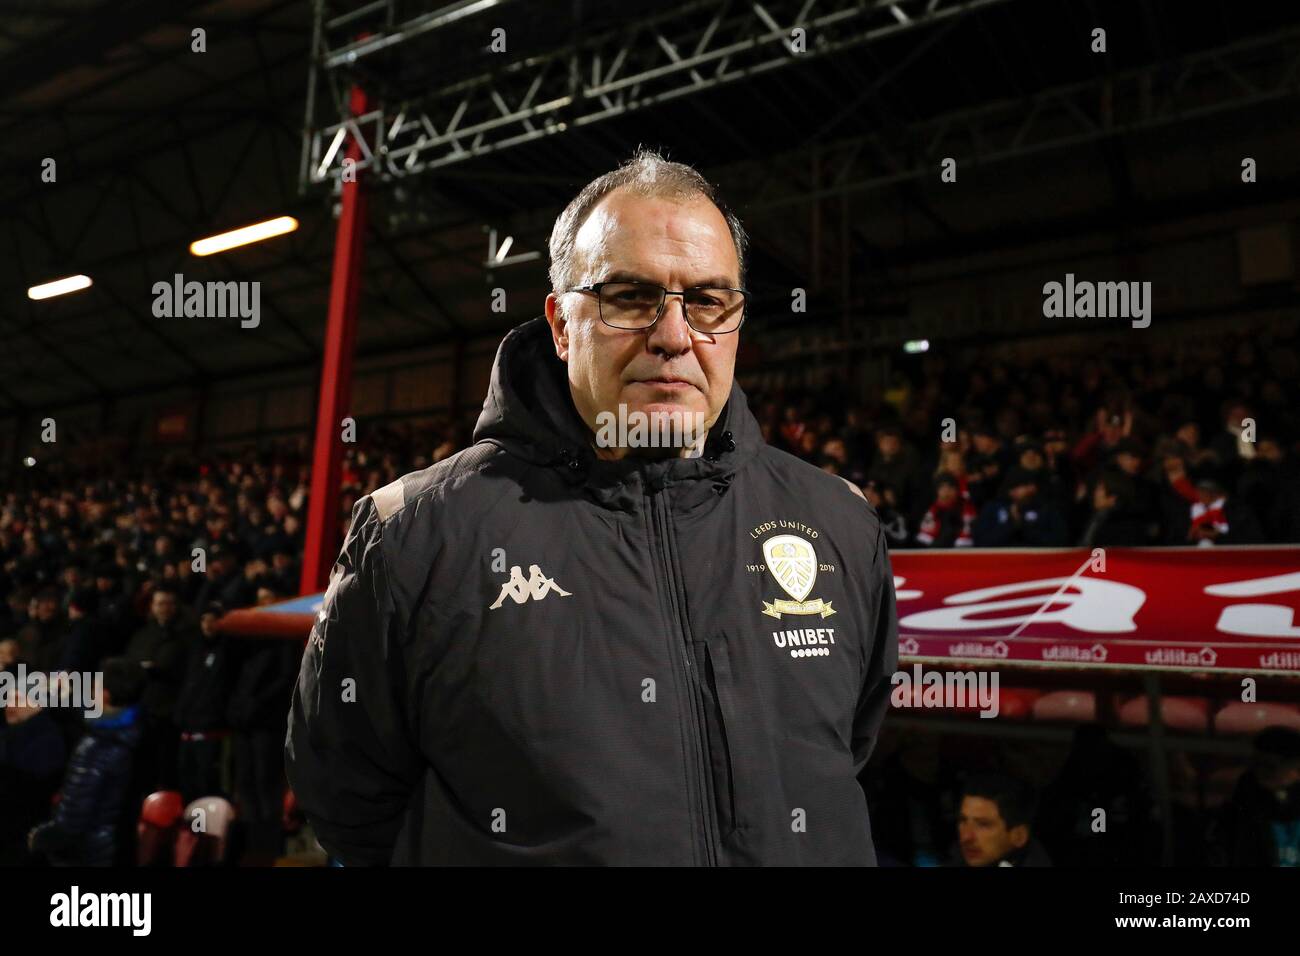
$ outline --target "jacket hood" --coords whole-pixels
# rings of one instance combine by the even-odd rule
[[[555,354],[550,328],[544,317],[537,317],[509,331],[499,347],[493,367],[488,394],[474,431],[474,443],[489,442],[536,465],[558,468],[572,484],[583,484],[594,497],[614,505],[631,493],[641,494],[639,485],[650,491],[684,482],[727,487],[736,472],[756,454],[764,442],[743,390],[733,381],[728,401],[708,434],[701,457],[657,460],[629,456],[617,462],[598,459],[592,446],[593,435],[574,407],[565,365]]]

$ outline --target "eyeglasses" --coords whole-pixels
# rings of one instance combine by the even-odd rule
[[[590,293],[597,296],[600,318],[605,325],[622,330],[643,330],[652,327],[662,315],[667,295],[683,296],[683,308],[688,325],[697,332],[710,335],[732,333],[739,329],[745,317],[748,294],[745,290],[715,287],[700,287],[677,291],[667,290],[658,284],[624,281],[613,281],[572,288],[564,291]]]

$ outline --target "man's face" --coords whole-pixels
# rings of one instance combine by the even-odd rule
[[[960,851],[968,866],[988,866],[993,865],[1010,853],[1028,843],[1029,829],[1024,825],[1008,828],[1000,813],[997,803],[984,797],[966,796],[962,802],[958,823]]]
[[[53,620],[57,615],[59,605],[56,599],[48,597],[41,597],[36,603],[36,612],[35,616],[41,623],[47,623]]]
[[[937,490],[937,499],[938,503],[944,506],[949,506],[957,499],[957,490],[954,486],[945,483],[939,486]]]
[[[546,299],[546,315],[552,329],[557,355],[567,364],[570,387],[579,414],[593,431],[599,429],[599,412],[617,413],[620,404],[630,413],[659,414],[693,424],[695,414],[703,414],[705,428],[712,427],[730,394],[739,334],[704,335],[691,329],[685,321],[682,296],[668,296],[659,319],[651,329],[631,331],[612,328],[601,322],[596,296],[579,292],[560,296],[552,292]],[[682,203],[617,189],[598,204],[585,221],[576,236],[577,285],[619,279],[652,282],[674,291],[701,285],[739,288],[739,260],[724,217],[712,203],[701,198]],[[610,450],[608,457],[619,457],[626,450]]]
[[[175,616],[177,606],[175,596],[167,592],[157,592],[152,596],[151,612],[156,621],[163,626],[167,626]]]

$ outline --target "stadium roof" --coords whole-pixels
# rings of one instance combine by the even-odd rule
[[[369,226],[358,351],[369,354],[497,332],[538,312],[545,289],[545,259],[488,272],[486,228],[515,236],[514,252],[542,251],[553,217],[582,183],[626,157],[637,142],[660,146],[722,182],[755,237],[750,270],[757,291],[786,297],[794,285],[846,294],[864,311],[904,296],[911,266],[929,258],[1155,219],[1174,201],[1209,210],[1230,200],[1200,172],[1140,160],[1126,144],[1132,136],[1158,135],[1175,153],[1180,142],[1225,142],[1267,131],[1293,147],[1300,8],[1258,0],[1194,5],[1168,0],[1045,4],[1030,0],[984,0],[978,8],[924,23],[924,11],[964,6],[955,0],[867,4],[911,27],[693,92],[377,186]],[[299,0],[9,0],[0,30],[0,122],[5,128],[4,242],[0,416],[262,371],[318,365],[332,261],[334,199],[328,181],[299,190],[314,4]],[[721,5],[714,2],[541,4],[511,0],[358,61],[355,74],[395,105],[449,87],[492,54],[508,64],[559,53],[578,56],[610,38],[642,53],[695,35]],[[260,280],[262,319],[256,330],[217,320],[153,317],[153,285],[178,273],[196,280]],[[1004,165],[999,188],[937,198],[932,151],[950,144],[955,154]],[[286,237],[200,260],[186,249],[193,239],[284,213],[299,217],[302,229]],[[75,272],[93,276],[92,289],[46,301],[28,301],[26,287]],[[1109,29],[1111,55],[1091,56],[1086,37],[1097,24]],[[445,0],[395,4],[403,19],[448,6]],[[1258,191],[1260,201],[1294,194],[1293,174]],[[763,8],[787,25],[802,3],[773,0]],[[488,308],[491,286],[507,288],[511,310],[504,316]],[[486,53],[488,29],[506,29],[508,53]],[[331,2],[326,18],[387,5]],[[1071,189],[1037,171],[1044,155],[1050,155]],[[40,181],[45,158],[57,161],[57,182]],[[206,30],[206,52],[191,51],[192,29]],[[850,286],[841,290],[841,262],[853,262]]]

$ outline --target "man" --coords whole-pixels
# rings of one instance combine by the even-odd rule
[[[160,787],[174,788],[178,737],[173,714],[180,686],[184,680],[190,647],[196,641],[192,619],[180,612],[176,593],[164,587],[152,593],[148,622],[131,638],[124,656],[127,661],[137,666],[143,672],[144,686],[141,694],[142,730],[140,769],[141,783],[151,789]]]
[[[935,480],[935,499],[924,514],[916,538],[917,544],[931,548],[969,547],[973,544],[972,527],[977,515],[973,504],[960,494],[960,486],[956,477],[949,473],[939,473]]]
[[[1147,544],[1144,517],[1133,512],[1132,502],[1134,498],[1133,481],[1127,474],[1107,470],[1100,475],[1093,486],[1092,500],[1093,510],[1077,546],[1085,548],[1118,546],[1135,547]]]
[[[1231,800],[1225,805],[1210,828],[1211,865],[1300,867],[1300,732],[1276,725],[1262,731],[1254,738],[1251,765],[1239,778]]]
[[[174,711],[174,720],[180,735],[178,750],[178,776],[181,793],[186,804],[201,797],[219,793],[222,743],[229,735],[225,711],[232,684],[232,663],[228,640],[217,631],[217,624],[224,612],[221,604],[213,603],[204,608],[200,617],[199,639],[188,655],[187,668]]]
[[[290,782],[323,847],[345,864],[872,864],[875,860],[864,794],[855,778],[873,750],[897,661],[896,617],[889,556],[875,512],[848,482],[765,445],[733,372],[744,302],[743,231],[694,170],[643,152],[583,189],[554,225],[546,315],[512,331],[501,344],[472,447],[361,498],[302,661],[285,750]],[[632,441],[635,425],[654,413],[691,426],[665,446]],[[610,416],[626,418],[624,436],[608,426]]]
[[[1052,866],[1047,853],[1030,832],[1035,805],[1034,793],[1026,784],[1005,775],[990,774],[971,779],[963,789],[958,821],[958,850],[961,860],[956,864],[971,867]]]
[[[58,668],[63,656],[63,645],[68,623],[60,608],[60,596],[58,590],[51,585],[40,590],[33,601],[34,609],[29,622],[18,632],[19,658],[26,662],[29,671],[50,672]]]
[[[57,866],[109,866],[114,863],[117,849],[117,821],[129,794],[133,755],[141,735],[137,701],[143,687],[143,672],[131,662],[116,657],[103,661],[103,714],[86,722],[85,732],[69,760],[58,803],[50,819],[34,828],[27,839],[30,850]]]
[[[977,547],[1053,547],[1065,545],[1067,534],[1064,520],[1052,503],[1040,495],[1037,480],[1033,474],[1017,466],[1011,470],[1004,483],[1002,496],[989,501],[982,509],[974,529],[974,542]]]

